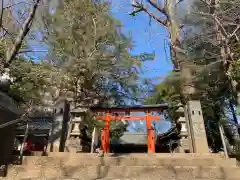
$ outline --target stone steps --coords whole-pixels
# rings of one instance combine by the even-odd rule
[[[239,179],[240,173],[240,169],[236,167],[236,160],[226,160],[219,155],[215,154],[137,154],[107,154],[103,157],[96,157],[96,154],[66,153],[48,153],[48,156],[27,156],[23,158],[22,165],[13,165],[9,166],[7,179],[12,180],[29,179],[45,179],[50,180],[63,179],[96,180],[94,179],[115,180],[135,180],[151,180],[153,179],[162,180],[235,180]]]
[[[128,156],[108,157],[100,158],[95,155],[78,154],[76,155],[66,155],[62,155],[44,156],[29,156],[23,158],[23,165],[32,166],[45,166],[49,164],[59,164],[63,163],[67,165],[71,165],[75,166],[82,165],[87,166],[91,165],[114,166],[122,166],[120,165],[129,166],[164,166],[168,165],[177,166],[219,166],[217,165],[226,166],[235,166],[237,161],[233,160],[226,160],[222,158],[206,157],[194,157],[168,156]]]
[[[224,156],[224,154],[216,153],[105,153],[104,157],[214,157],[223,158]],[[53,156],[57,157],[62,156],[78,156],[78,157],[82,156],[87,157],[91,157],[96,155],[96,153],[80,153],[62,152],[47,152],[47,156]]]
[[[137,178],[105,178],[101,179],[103,178],[91,179],[92,180],[151,180],[153,179],[142,177],[144,178],[139,177]],[[78,178],[28,178],[26,179],[20,179],[23,180],[82,180]],[[222,179],[184,179],[187,180],[224,180]],[[156,180],[179,180],[179,178],[172,179],[161,178],[159,179]],[[3,178],[5,179],[0,178],[2,180],[12,180],[14,179],[9,179]],[[228,180],[239,180],[239,178],[235,179],[225,179]]]
[[[166,179],[164,180],[173,179],[183,180],[206,179],[227,179],[225,180],[234,179],[239,179],[239,169],[235,167],[228,168],[226,167],[219,167],[181,166],[93,166],[66,166],[61,164],[58,166],[36,167],[22,166],[14,166],[9,169],[9,174],[8,178],[13,180],[14,179],[24,179],[43,178],[50,179],[65,178],[85,180],[100,179],[110,178],[115,179],[121,178],[138,179]]]

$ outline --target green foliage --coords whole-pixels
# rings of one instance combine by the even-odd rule
[[[143,101],[144,104],[155,104],[168,103],[169,107],[169,111],[168,113],[170,117],[171,120],[174,121],[176,120],[176,110],[180,107],[181,101],[180,93],[181,95],[180,86],[181,86],[180,83],[179,74],[175,72],[170,72],[167,77],[165,77],[164,81],[154,86],[153,93],[147,96],[146,97]]]
[[[41,104],[42,97],[41,97],[43,92],[45,91],[48,86],[47,79],[49,76],[50,69],[45,67],[47,66],[45,65],[40,63],[36,63],[22,56],[16,56],[13,61],[10,65],[10,75],[13,79],[13,83],[10,85],[9,89],[4,90],[4,92],[8,94],[19,106],[23,106],[30,103],[33,105]],[[0,60],[0,74],[4,73],[5,56],[8,49],[8,48],[12,46],[12,43],[9,36],[6,36],[1,38],[0,47],[1,45]]]
[[[49,76],[49,72],[45,65],[40,63],[34,63],[33,61],[27,60],[23,58],[17,58],[11,65],[11,76],[14,77],[14,81],[9,90],[8,93],[9,96],[13,97],[14,100],[20,104],[22,104],[27,103],[31,101],[34,105],[41,104],[42,100],[43,93],[47,91],[48,83],[47,79]]]
[[[138,4],[134,5],[136,9],[137,8],[138,9],[134,11],[129,14],[129,15],[134,16],[136,16],[139,12],[143,11],[143,4],[136,3]]]
[[[238,104],[236,111],[237,114],[240,115],[240,106]]]

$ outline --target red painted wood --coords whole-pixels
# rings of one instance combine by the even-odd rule
[[[112,112],[126,112],[124,113],[134,112],[134,109],[113,109],[109,110],[103,109],[99,108],[101,109],[95,109],[94,111],[95,113],[100,112],[105,112],[105,116],[96,116],[96,119],[99,120],[103,120],[105,121],[105,125],[103,129],[102,128],[101,139],[102,148],[104,152],[109,152],[110,132],[110,121],[113,120],[146,120],[147,137],[148,149],[149,154],[150,152],[154,153],[155,151],[155,144],[154,131],[151,126],[151,120],[160,120],[160,116],[151,116],[150,113],[151,112],[155,110],[154,108],[146,108],[140,109],[145,112],[146,112],[146,115],[144,116],[125,116],[111,115]],[[136,110],[139,111],[139,109]]]
[[[110,120],[146,120],[146,116],[110,116]],[[149,120],[160,120],[160,116],[149,116]],[[96,116],[95,118],[98,120],[104,120],[105,118],[105,116]]]
[[[154,136],[154,130],[152,129],[148,129],[148,153],[155,153],[155,136],[154,138],[155,134]]]

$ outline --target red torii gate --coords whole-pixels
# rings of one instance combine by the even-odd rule
[[[154,131],[151,125],[151,120],[160,120],[160,116],[151,116],[150,113],[153,112],[161,112],[164,110],[168,109],[168,105],[166,104],[161,104],[159,105],[154,105],[140,106],[122,107],[112,108],[92,107],[90,108],[92,112],[97,113],[105,113],[105,115],[103,116],[96,116],[97,121],[98,120],[105,120],[105,125],[101,132],[101,145],[103,149],[104,152],[109,152],[109,141],[110,121],[113,120],[145,120],[146,122],[147,136],[148,150],[149,154],[150,152],[154,153],[155,151],[155,144]],[[145,116],[125,116],[127,115],[122,116],[116,115],[112,115],[112,113],[122,113],[129,114],[132,112],[146,112]]]

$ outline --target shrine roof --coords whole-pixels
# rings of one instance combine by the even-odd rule
[[[124,132],[124,133],[119,139],[115,140],[114,140],[110,143],[114,145],[119,144],[136,144],[140,145],[147,144],[147,133],[143,132]],[[179,139],[179,133],[177,131],[176,127],[173,127],[168,130],[168,131],[164,133],[160,133],[155,137],[157,142],[164,143],[164,142],[169,140],[170,139],[174,140]]]
[[[175,126],[171,128],[167,131],[167,132],[159,134],[157,136],[158,142],[159,140],[161,141],[171,139],[178,139],[179,137],[179,131],[178,131],[176,126]]]
[[[137,145],[144,144],[142,145],[147,144],[147,134],[143,132],[124,132],[124,133],[119,139],[115,140],[114,140],[110,143],[114,145],[119,144],[139,144]]]
[[[129,106],[113,107],[102,107],[96,106],[90,107],[91,110],[96,112],[96,111],[100,112],[98,111],[104,111],[121,112],[129,111],[132,112],[139,112],[148,110],[151,111],[162,111],[168,109],[168,104],[157,104],[153,105],[141,105]]]

